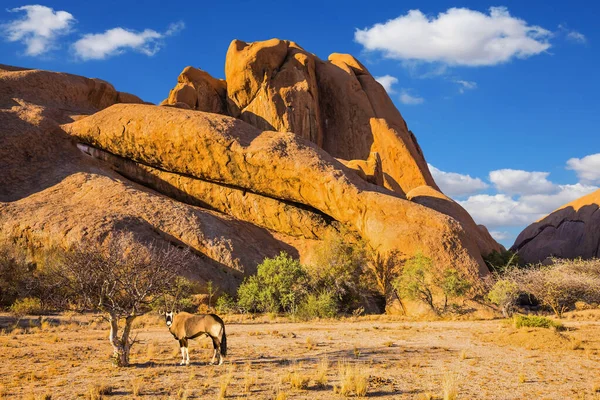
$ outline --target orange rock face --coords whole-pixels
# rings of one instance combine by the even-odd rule
[[[479,229],[464,209],[438,191],[416,139],[385,91],[362,64],[350,55],[332,54],[325,62],[291,41],[273,40],[250,43],[232,41],[225,62],[226,82],[192,66],[184,69],[162,107],[142,103],[138,97],[117,91],[108,82],[59,73],[0,66],[0,235],[37,249],[87,239],[101,241],[118,230],[132,231],[140,241],[154,240],[190,248],[197,258],[193,278],[217,282],[223,289],[233,292],[245,274],[252,273],[259,262],[284,250],[301,260],[309,258],[315,243],[333,231],[347,229],[360,236],[379,253],[397,252],[407,257],[423,251],[441,267],[456,267],[475,280],[488,272],[481,255],[500,247],[485,230]]]
[[[596,211],[600,208],[600,189],[561,207],[544,218],[532,224],[520,233],[511,249],[513,251],[518,251],[521,258],[526,262],[534,263],[542,261],[548,257],[569,258],[581,257],[585,259],[600,257],[600,213]]]
[[[283,250],[300,257],[298,250],[286,242],[288,236],[274,233],[266,229],[221,213],[185,204],[132,182],[102,163],[80,152],[73,142],[59,127],[59,123],[70,122],[120,100],[142,102],[139,98],[116,91],[106,83],[73,75],[0,66],[0,212],[0,239],[8,239],[35,251],[54,246],[64,246],[86,239],[102,242],[112,233],[119,231],[132,232],[139,241],[154,240],[165,246],[174,243],[190,248],[195,255],[194,268],[190,276],[201,281],[211,280],[218,283],[223,290],[233,292],[245,274],[252,272],[265,257],[271,257]]]
[[[226,81],[215,79],[206,72],[192,67],[186,67],[179,76],[177,85],[171,91],[167,99],[162,102],[161,105],[172,105],[195,110],[223,114],[227,112],[226,99]],[[188,107],[178,106],[185,103]]]
[[[276,130],[282,132],[292,132],[316,144],[335,157],[347,160],[366,160],[371,152],[378,152],[381,157],[386,187],[401,193],[423,185],[436,187],[414,136],[407,129],[406,124],[383,88],[353,56],[342,54],[332,54],[326,63],[292,42],[273,39],[268,41],[248,44],[237,40],[232,42],[226,58],[226,70],[230,115],[240,118],[262,130]]]
[[[93,146],[150,166],[212,182],[217,182],[310,207],[352,228],[368,241],[374,249],[383,253],[394,251],[409,255],[422,251],[441,265],[454,265],[473,277],[487,272],[476,244],[468,236],[457,221],[433,210],[400,198],[392,192],[365,182],[316,145],[294,134],[259,130],[237,119],[213,114],[143,105],[115,105],[88,117],[62,127],[66,132]]]

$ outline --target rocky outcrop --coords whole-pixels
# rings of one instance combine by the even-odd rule
[[[521,259],[526,262],[531,263],[541,262],[548,257],[569,258],[581,257],[587,259],[600,256],[600,214],[598,210],[600,206],[600,189],[563,206],[542,219],[532,224],[520,233],[511,249],[518,252]]]
[[[117,155],[172,172],[251,191],[258,194],[284,200],[313,208],[358,232],[376,250],[382,253],[397,251],[409,255],[422,251],[435,260],[438,265],[452,265],[473,277],[488,273],[478,248],[454,219],[427,208],[400,198],[392,192],[365,182],[316,145],[292,133],[261,131],[238,119],[212,114],[169,108],[140,105],[115,105],[91,116],[63,126],[66,132],[91,145]]]
[[[284,250],[297,257],[303,255],[291,244],[300,241],[222,213],[184,204],[130,181],[112,170],[104,163],[83,154],[59,127],[59,123],[71,122],[115,102],[128,100],[140,102],[139,98],[114,91],[111,86],[100,81],[67,74],[2,66],[0,70],[0,192],[0,238],[27,247],[32,252],[55,246],[66,246],[84,239],[102,242],[117,231],[132,232],[137,240],[146,242],[152,240],[162,245],[174,245],[191,249],[194,255],[194,264],[190,276],[201,281],[212,280],[225,290],[234,291],[245,274],[252,273],[257,264],[267,257],[273,256]]]
[[[415,137],[383,88],[360,62],[347,54],[332,54],[327,61],[322,61],[293,42],[273,39],[249,44],[235,39],[228,49],[225,68],[228,114],[245,121],[261,130],[275,130],[281,132],[292,132],[324,149],[369,182],[393,190],[401,196],[414,189],[429,186],[431,198],[445,198],[449,201],[428,201],[427,206],[459,220],[468,234],[478,245],[483,254],[503,248],[486,232],[481,231],[463,208],[440,193],[430,173],[421,149]],[[170,97],[170,103],[182,105],[178,100]]]
[[[211,182],[184,175],[168,172],[129,160],[95,148],[79,144],[78,147],[87,154],[109,164],[113,170],[133,181],[154,189],[172,198],[182,202],[217,211],[268,229],[272,231],[306,239],[323,239],[330,230],[337,231],[331,219],[319,213],[315,210],[311,210],[270,197],[263,196],[244,189],[239,189],[228,185]]]
[[[215,79],[206,72],[199,69],[187,66],[179,76],[177,85],[170,92],[168,98],[163,101],[160,105],[172,105],[181,108],[187,108],[200,111],[224,114],[227,112],[226,98],[226,84],[224,80]]]
[[[282,132],[293,132],[303,138],[311,141],[334,157],[346,160],[366,160],[371,152],[378,152],[381,156],[383,171],[386,177],[385,186],[402,194],[418,186],[427,185],[437,188],[415,137],[408,130],[405,122],[383,88],[353,56],[342,54],[332,54],[327,61],[322,61],[293,42],[273,39],[263,42],[247,43],[237,40],[232,41],[227,54],[225,71],[230,115],[243,120],[262,130],[276,130]]]
[[[404,258],[423,251],[441,268],[458,268],[474,280],[488,272],[481,255],[501,247],[457,204],[438,191],[416,139],[386,93],[362,64],[350,55],[334,54],[322,61],[293,42],[275,39],[251,44],[233,40],[227,55],[224,80],[215,79],[203,70],[187,66],[179,76],[177,84],[161,106],[143,104],[139,98],[116,90],[108,82],[65,74],[0,66],[0,239],[9,238],[34,250],[88,239],[104,243],[115,231],[129,231],[140,241],[153,241],[191,249],[196,261],[191,273],[197,280],[212,280],[230,292],[264,259],[284,251],[305,261],[317,243],[335,230],[358,235],[379,253],[399,252]]]

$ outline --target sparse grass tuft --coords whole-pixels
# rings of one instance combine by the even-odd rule
[[[252,387],[256,384],[257,376],[256,378],[256,373],[252,372],[251,365],[249,362],[246,366],[244,373],[244,393],[246,394],[250,394],[252,390]]]
[[[227,396],[227,392],[229,388],[230,382],[231,384],[233,374],[233,370],[231,368],[223,377],[222,375],[219,385],[219,390],[218,399],[225,399]]]
[[[311,337],[307,337],[306,340],[307,349],[310,350],[314,349],[315,345],[315,344]]]
[[[327,358],[323,358],[318,365],[316,369],[315,375],[313,379],[316,385],[320,387],[324,387],[327,383],[328,382],[328,378],[329,362]]]
[[[456,400],[458,396],[458,380],[456,374],[448,371],[444,375],[442,381],[442,386],[443,400]]]
[[[111,386],[106,384],[93,384],[89,386],[87,391],[85,395],[86,399],[91,400],[99,400],[104,398],[104,396],[110,395],[115,389]]]
[[[341,362],[338,364],[339,380],[339,386],[334,386],[334,392],[346,397],[354,395],[361,397],[366,396],[368,389],[368,376],[362,372],[357,365],[353,365],[353,366],[346,362]]]
[[[386,347],[393,347],[394,343],[393,341],[387,341],[382,344]]]
[[[142,388],[143,380],[138,377],[134,377],[136,378],[132,378],[130,383],[132,388],[132,395],[136,397],[142,394]]]
[[[564,330],[564,325],[549,318],[541,316],[529,315],[516,315],[513,317],[513,321],[515,328],[529,327],[540,328],[553,328],[557,330]]]
[[[287,400],[288,396],[287,396],[286,392],[283,391],[278,387],[276,391],[275,400]]]

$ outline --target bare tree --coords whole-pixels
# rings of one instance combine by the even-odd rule
[[[149,310],[152,302],[158,297],[173,288],[177,277],[189,263],[189,253],[174,246],[160,246],[155,243],[143,244],[135,240],[131,234],[117,234],[103,246],[90,244],[80,244],[65,252],[55,268],[55,272],[66,280],[69,286],[76,302],[85,307],[95,309],[104,313],[110,325],[109,339],[113,349],[113,355],[116,366],[128,366],[130,350],[135,341],[131,336],[132,325],[135,318]],[[120,320],[124,329],[119,333]]]

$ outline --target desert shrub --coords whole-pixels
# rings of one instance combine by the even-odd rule
[[[367,266],[369,261],[366,247],[364,242],[348,233],[333,233],[326,236],[324,240],[316,247],[315,254],[311,263],[307,268],[311,286],[315,292],[320,293],[328,291],[336,298],[340,311],[349,312],[359,307],[362,298],[370,289],[366,284],[368,280],[364,278]]]
[[[0,245],[0,306],[9,306],[20,297],[31,295],[31,279],[32,281],[31,267],[26,263],[25,254],[12,244],[3,241]]]
[[[10,308],[11,313],[19,317],[26,315],[39,315],[43,313],[43,309],[40,300],[36,298],[29,298],[18,299],[14,302]]]
[[[229,314],[235,312],[237,309],[237,305],[235,301],[231,296],[224,292],[217,300],[216,305],[216,309],[217,313],[222,314]]]
[[[323,292],[318,294],[314,293],[309,293],[298,306],[297,316],[302,319],[323,318],[331,318],[335,317],[338,311],[338,305],[335,296],[329,292]]]
[[[559,319],[564,312],[575,307],[575,302],[582,301],[590,304],[600,302],[600,260],[555,260],[551,266],[535,266],[526,270],[512,270],[507,274],[507,278],[512,280],[518,285],[520,290],[533,296],[543,305],[549,307]]]
[[[446,311],[448,307],[448,300],[455,297],[464,296],[472,286],[470,282],[460,274],[457,270],[453,269],[440,270],[434,266],[433,261],[419,252],[405,263],[400,276],[393,283],[399,295],[414,300],[422,301],[430,307],[436,314],[440,314]],[[439,292],[442,294],[442,302],[436,300],[435,294]]]
[[[519,328],[525,327],[548,328],[553,328],[559,330],[564,329],[564,326],[560,323],[546,317],[541,316],[529,315],[515,315],[513,318],[514,327]]]
[[[301,264],[284,252],[273,258],[267,258],[258,266],[256,275],[246,278],[238,290],[238,306],[244,310],[252,312],[284,312],[295,313],[298,304],[306,292],[307,282],[305,270]]]
[[[487,255],[483,257],[486,264],[491,272],[502,273],[511,268],[519,268],[522,263],[518,254],[509,250],[504,250],[500,252],[494,250]]]
[[[487,298],[494,304],[498,305],[501,309],[504,316],[507,317],[511,316],[520,294],[518,285],[513,281],[506,279],[501,279],[496,282],[488,293]]]

